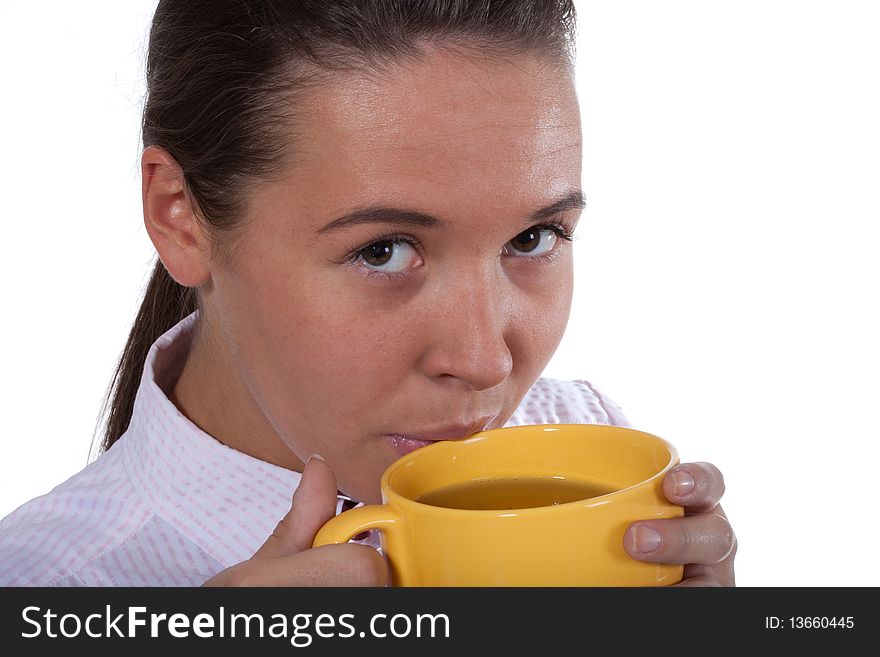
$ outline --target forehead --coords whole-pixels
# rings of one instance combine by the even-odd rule
[[[394,65],[378,74],[346,73],[308,92],[297,133],[294,160],[295,179],[314,190],[334,190],[327,211],[350,209],[351,205],[376,203],[377,198],[453,213],[464,211],[463,204],[508,211],[519,203],[527,208],[580,187],[581,139],[578,103],[570,72],[524,54],[511,59],[489,59],[434,49],[417,61]]]

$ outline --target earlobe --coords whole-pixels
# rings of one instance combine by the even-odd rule
[[[193,203],[188,192],[181,167],[167,151],[157,146],[149,146],[143,151],[141,163],[143,210],[146,230],[169,274],[181,285],[188,287],[198,287],[209,279],[210,246],[201,226]]]

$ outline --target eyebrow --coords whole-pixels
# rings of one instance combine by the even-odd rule
[[[354,210],[334,219],[317,231],[320,234],[336,231],[363,224],[394,224],[404,226],[415,226],[427,228],[435,228],[444,226],[446,222],[432,215],[423,212],[390,206],[371,206]],[[581,210],[585,208],[586,204],[582,190],[573,190],[550,205],[533,212],[528,216],[524,224],[532,224],[537,223],[569,210]]]

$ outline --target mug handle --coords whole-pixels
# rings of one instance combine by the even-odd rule
[[[373,529],[377,529],[387,534],[394,531],[394,527],[398,526],[401,520],[400,516],[386,505],[367,505],[351,509],[336,516],[323,525],[315,537],[312,548],[324,545],[346,543],[354,536],[362,532]]]

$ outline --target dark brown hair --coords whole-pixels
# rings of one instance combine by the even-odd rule
[[[232,258],[249,198],[248,189],[256,182],[269,180],[286,166],[296,133],[296,94],[341,70],[376,71],[394,62],[417,59],[427,44],[461,51],[503,56],[533,51],[569,68],[573,63],[576,13],[572,0],[161,0],[152,19],[147,56],[147,94],[142,127],[143,146],[157,145],[168,151],[182,168],[189,195],[220,258]],[[109,449],[129,425],[145,359],[150,346],[162,334],[200,306],[196,290],[177,285],[157,259],[105,400],[106,423],[100,449]]]

